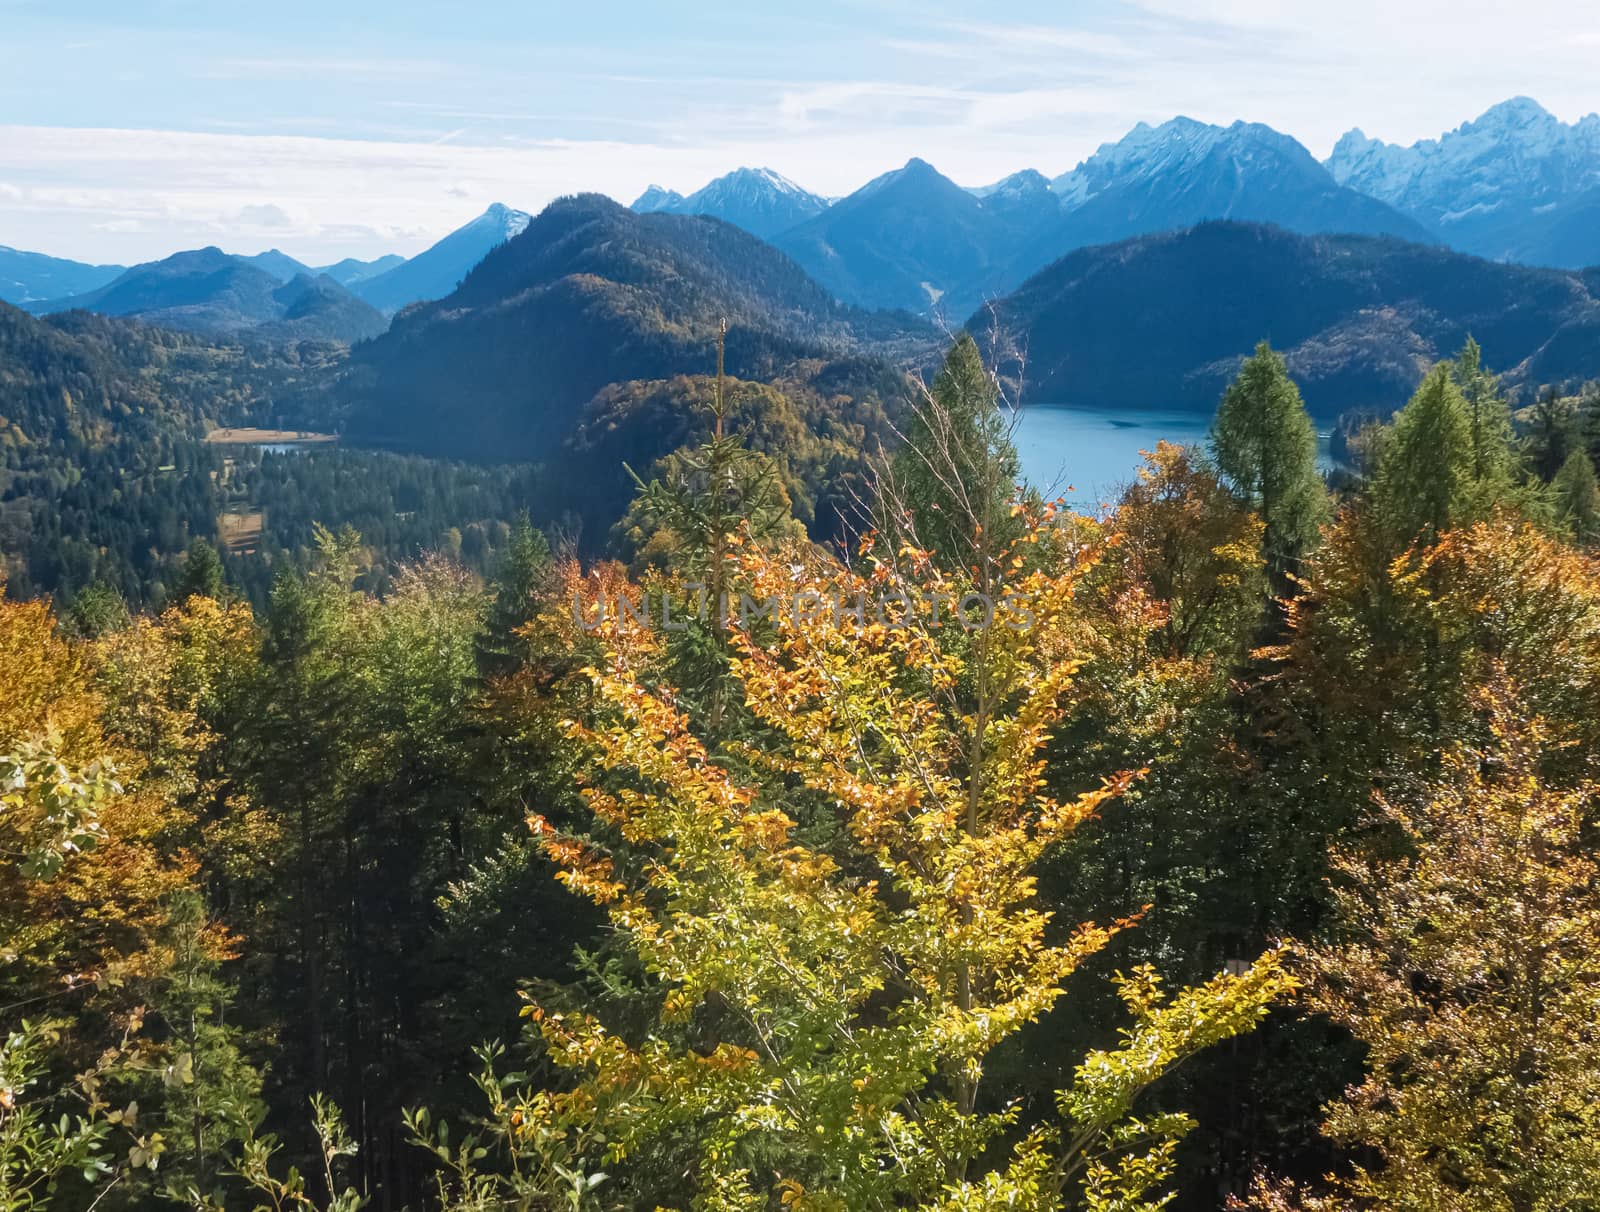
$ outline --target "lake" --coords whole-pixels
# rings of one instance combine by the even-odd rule
[[[1175,410],[1137,408],[1109,410],[1089,406],[1033,404],[1021,408],[1013,435],[1027,481],[1050,497],[1066,493],[1068,484],[1075,488],[1068,500],[1089,508],[1114,500],[1122,487],[1132,480],[1141,461],[1140,450],[1153,450],[1162,439],[1175,444],[1204,444],[1213,416]]]

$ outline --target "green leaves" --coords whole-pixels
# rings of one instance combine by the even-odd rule
[[[52,740],[24,745],[11,753],[0,755],[0,836],[11,855],[20,857],[20,872],[29,879],[52,880],[71,856],[93,850],[106,837],[99,815],[102,804],[122,791],[109,766],[97,761],[75,771],[55,756]]]

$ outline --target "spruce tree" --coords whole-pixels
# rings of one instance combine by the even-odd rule
[[[1397,415],[1378,470],[1374,501],[1380,523],[1398,548],[1419,540],[1430,545],[1442,534],[1480,515],[1488,503],[1478,491],[1474,473],[1473,432],[1470,411],[1449,365],[1441,364],[1430,373],[1403,410]]]
[[[197,538],[190,544],[179,580],[173,591],[172,600],[180,604],[195,595],[216,599],[222,597],[224,582],[222,563],[214,547],[206,540]]]
[[[1533,408],[1526,444],[1533,470],[1544,483],[1551,483],[1566,461],[1569,451],[1580,444],[1576,432],[1574,411],[1569,401],[1562,398],[1552,385],[1540,393]]]
[[[1310,547],[1327,512],[1326,494],[1316,464],[1316,434],[1306,408],[1281,356],[1263,341],[1243,366],[1223,396],[1211,434],[1211,449],[1218,469],[1229,488],[1259,513],[1264,525],[1263,551],[1269,571],[1280,580]]]
[[[880,507],[882,529],[935,554],[946,568],[978,569],[980,582],[987,580],[985,553],[1006,549],[1006,529],[1016,529],[1011,510],[1020,476],[1020,459],[1010,436],[1010,424],[1001,407],[998,383],[984,363],[975,341],[964,332],[957,338],[931,388],[911,414],[904,445],[891,464]]]
[[[1552,483],[1557,515],[1577,543],[1587,545],[1600,536],[1600,488],[1593,463],[1583,450],[1575,448],[1571,451]]]
[[[487,676],[509,674],[524,662],[525,650],[516,632],[533,619],[539,606],[539,593],[549,573],[551,562],[550,546],[544,534],[533,527],[527,514],[523,513],[513,527],[497,573],[494,598],[479,646],[479,661],[481,672]]]
[[[1449,367],[1466,404],[1472,455],[1472,476],[1479,484],[1496,483],[1508,486],[1512,478],[1513,460],[1513,427],[1508,403],[1499,389],[1498,378],[1482,367],[1481,350],[1476,341],[1469,336],[1461,352]]]

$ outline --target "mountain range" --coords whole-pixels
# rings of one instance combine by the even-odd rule
[[[686,198],[654,185],[634,203],[635,211],[710,214],[772,240],[840,298],[860,306],[959,316],[1019,285],[1028,275],[1073,249],[1220,218],[1272,222],[1296,231],[1389,234],[1424,242],[1434,238],[1424,226],[1387,203],[1341,185],[1300,143],[1261,124],[1238,123],[1223,128],[1180,117],[1155,128],[1143,124],[1052,181],[1036,170],[1024,170],[987,187],[964,189],[917,157],[829,206],[770,170],[738,170]],[[800,216],[786,229],[777,226],[783,215]]]
[[[382,315],[328,276],[299,272],[287,282],[253,262],[208,246],[128,269],[101,287],[79,295],[27,304],[26,309],[40,315],[81,309],[105,315],[133,317],[160,326],[212,335],[250,334],[261,339],[319,339],[352,343],[378,334],[386,326]]]
[[[356,442],[459,457],[544,461],[567,493],[556,505],[609,524],[608,508],[628,496],[628,479],[616,459],[593,457],[596,450],[627,450],[643,472],[660,453],[663,434],[616,430],[646,424],[653,404],[585,427],[585,412],[606,388],[708,373],[715,367],[719,324],[727,322],[726,371],[736,380],[768,384],[783,380],[785,399],[811,401],[815,414],[842,407],[853,459],[875,444],[867,418],[883,415],[885,398],[905,394],[904,379],[879,352],[932,343],[934,332],[912,319],[860,312],[841,304],[782,253],[730,224],[699,216],[635,213],[600,195],[581,195],[552,202],[521,234],[492,251],[448,297],[401,311],[386,334],[353,350],[347,370],[322,399],[302,402],[307,417],[341,412],[343,432]]]
[[[1493,259],[1570,268],[1600,264],[1600,115],[1592,114],[1571,125],[1563,123],[1530,98],[1518,97],[1493,107],[1479,118],[1437,138],[1402,147],[1371,138],[1355,128],[1341,138],[1326,165],[1337,181],[1389,203],[1417,220],[1450,246]]]
[[[368,261],[349,259],[316,269],[276,249],[253,255],[228,255],[215,248],[182,252],[160,261],[130,267],[89,265],[0,247],[0,298],[40,315],[80,309],[107,315],[135,317],[154,324],[212,335],[232,335],[247,331],[262,339],[311,338],[352,342],[376,335],[386,327],[385,313],[448,294],[488,252],[526,227],[529,215],[498,204],[412,259],[391,255]]]
[[[110,282],[126,270],[121,265],[94,265],[0,246],[0,301],[17,305],[91,291]]]
[[[480,216],[445,237],[425,251],[386,270],[353,282],[352,288],[364,300],[385,313],[391,313],[413,303],[431,301],[450,294],[474,266],[492,250],[523,231],[530,221],[530,215],[495,202]]]
[[[805,190],[769,168],[740,168],[718,178],[687,197],[652,184],[631,206],[637,213],[666,213],[712,216],[733,224],[765,240],[794,227],[826,209],[829,201]]]
[[[1510,388],[1579,381],[1600,373],[1600,269],[1577,272],[1494,263],[1440,247],[1355,235],[1307,236],[1254,224],[1208,223],[1189,229],[1080,250],[1059,260],[968,324],[998,354],[1011,347],[1026,351],[1025,362],[1006,368],[1020,378],[1023,401],[1211,410],[1257,340],[1268,340],[1282,352],[1313,413],[1326,420],[1353,410],[1385,415],[1402,404],[1435,361],[1454,355],[1471,335]]]

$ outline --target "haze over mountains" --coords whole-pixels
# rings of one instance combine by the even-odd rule
[[[1355,410],[1384,416],[1402,404],[1434,363],[1457,353],[1469,335],[1479,341],[1510,388],[1581,381],[1600,372],[1600,269],[1577,272],[1499,264],[1443,248],[1369,236],[1303,235],[1255,224],[1207,223],[1193,228],[1079,250],[1051,265],[969,324],[980,339],[996,327],[1009,345],[1025,351],[1023,401],[1097,401],[1130,408],[1166,407],[1209,412],[1257,340],[1268,340],[1283,353],[1310,409],[1325,420]]]
[[[1159,264],[1176,277],[1165,286],[1152,275],[1136,328],[1161,315],[1197,334],[1192,359],[1178,337],[1152,330],[1169,402],[1200,400],[1253,340],[1216,328],[1203,302],[1247,281],[1280,304],[1264,309],[1244,296],[1229,306],[1239,325],[1290,343],[1329,406],[1365,395],[1389,396],[1470,325],[1496,361],[1524,376],[1591,374],[1590,275],[1500,273],[1445,249],[1561,269],[1600,264],[1600,116],[1567,125],[1519,97],[1439,138],[1402,149],[1350,132],[1322,164],[1293,138],[1260,124],[1211,125],[1183,118],[1135,129],[1054,178],[1030,167],[987,186],[964,188],[916,157],[831,203],[766,168],[738,168],[686,196],[654,185],[627,210],[593,196],[556,202],[538,218],[498,203],[421,254],[311,268],[279,250],[238,258],[210,248],[123,270],[0,249],[0,290],[40,315],[77,307],[215,335],[359,342],[395,330],[351,365],[349,421],[377,439],[488,456],[521,454],[570,432],[575,410],[605,383],[704,369],[713,317],[730,314],[741,372],[769,378],[784,359],[905,348],[929,337],[918,316],[955,326],[992,301],[1043,353],[1031,376],[1037,392],[1103,392],[1081,349],[1061,359],[1048,351],[1082,345],[1098,318],[1134,315],[1136,297],[1118,293],[1116,265],[1136,279]],[[1214,221],[1273,225],[1278,234],[1223,234],[1187,230]],[[1501,304],[1520,325],[1499,351],[1485,337]],[[1277,334],[1301,297],[1319,323]],[[1384,236],[1379,242],[1295,242],[1294,236]],[[472,420],[423,414],[444,397]],[[1125,352],[1113,323],[1096,348]],[[1472,298],[1427,293],[1449,280]],[[532,355],[507,350],[532,344],[556,346]]]
[[[1439,137],[1402,147],[1366,137],[1359,129],[1350,130],[1338,143],[1326,164],[1337,181],[1387,202],[1416,219],[1451,246],[1493,259],[1572,268],[1600,264],[1600,115],[1592,114],[1571,125],[1562,123],[1533,100],[1519,96],[1494,107],[1477,119]]]
[[[27,310],[40,314],[78,310],[138,318],[152,324],[210,335],[234,335],[245,331],[264,339],[322,339],[349,343],[377,335],[385,326],[382,315],[331,278],[300,271],[287,282],[261,266],[213,247],[175,254],[164,260],[130,268],[99,289],[80,295],[27,305]]]

